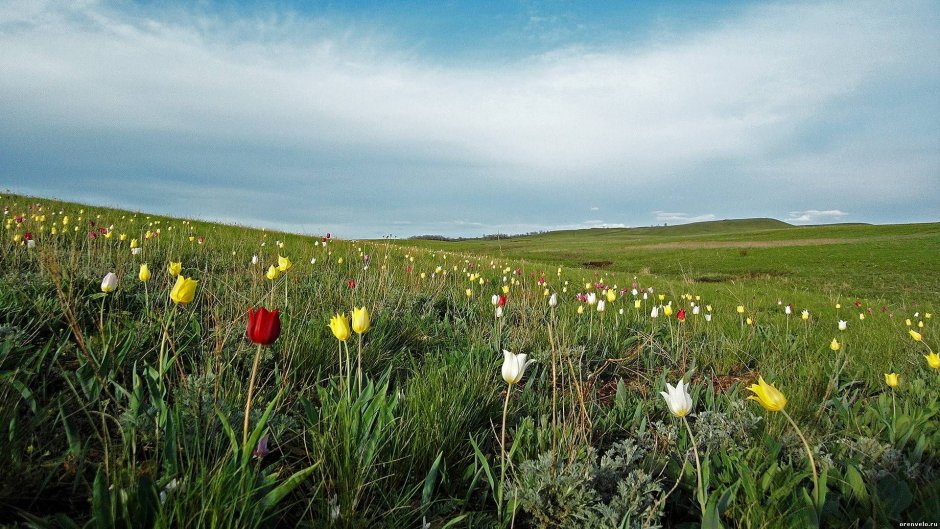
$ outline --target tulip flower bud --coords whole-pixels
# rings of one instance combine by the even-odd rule
[[[151,273],[147,264],[143,262],[140,266],[138,277],[140,281],[144,282],[148,282],[151,278]]]
[[[118,280],[116,275],[112,272],[108,272],[104,277],[101,283],[101,290],[105,293],[109,293],[113,291],[117,288],[118,284]]]

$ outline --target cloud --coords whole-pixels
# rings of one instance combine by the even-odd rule
[[[801,224],[808,223],[838,222],[850,214],[834,208],[833,210],[817,210],[791,211],[786,221],[788,222]]]
[[[579,225],[578,213],[534,196],[510,215],[485,204],[532,184],[574,200],[636,192],[655,197],[680,185],[703,188],[668,207],[690,209],[707,193],[722,204],[721,216],[749,216],[741,204],[775,211],[805,207],[805,197],[840,197],[855,204],[916,201],[927,211],[938,197],[940,105],[933,96],[940,87],[940,55],[922,51],[940,49],[940,14],[932,1],[900,4],[873,2],[761,5],[707,28],[635,42],[572,43],[507,62],[461,63],[416,54],[405,36],[326,19],[297,16],[237,16],[173,9],[161,10],[94,2],[13,2],[0,5],[0,177],[38,192],[121,187],[120,201],[133,199],[135,183],[148,178],[161,183],[163,195],[184,206],[193,196],[177,189],[225,189],[224,198],[213,201],[213,214],[237,219],[248,204],[254,218],[317,215],[314,220],[279,218],[279,222],[343,223],[379,231],[396,219],[443,218],[456,208],[462,217],[493,219],[496,225]],[[660,212],[659,222],[692,222],[716,217]],[[262,201],[257,183],[274,181],[277,186]],[[454,222],[450,230],[472,229],[477,224]],[[462,190],[468,181],[491,192]],[[459,195],[475,193],[476,204]]]
[[[596,206],[590,208],[590,211],[599,211],[600,208]]]
[[[653,212],[656,221],[659,222],[684,223],[688,223],[710,221],[716,220],[717,217],[713,214],[707,214],[692,216],[685,213],[658,211]]]

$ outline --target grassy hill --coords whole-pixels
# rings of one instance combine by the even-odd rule
[[[420,240],[401,243],[424,248],[478,253],[602,271],[669,278],[693,284],[703,283],[754,282],[786,292],[814,291],[835,297],[839,294],[881,300],[910,301],[940,297],[940,242],[940,223],[888,225],[843,224],[816,226],[794,226],[771,219],[747,219],[696,223],[678,226],[644,228],[571,230],[517,237],[499,241],[490,240],[440,241]]]
[[[765,219],[655,228],[558,232],[501,241],[345,241],[194,221],[10,195],[0,197],[4,218],[0,249],[0,523],[33,527],[392,528],[620,527],[628,519],[662,527],[697,527],[707,517],[729,528],[821,526],[844,529],[940,519],[940,404],[936,370],[925,357],[940,331],[936,292],[938,225],[793,227]],[[688,410],[673,413],[659,393],[680,379],[689,383]],[[787,398],[757,404],[750,386],[763,378]],[[250,317],[262,307],[278,310],[277,326]],[[701,466],[706,505],[724,505],[703,517],[697,477]],[[368,322],[342,323],[354,308],[369,310]],[[533,363],[520,366],[504,350],[525,354]],[[895,388],[886,387],[886,372],[900,375]]]

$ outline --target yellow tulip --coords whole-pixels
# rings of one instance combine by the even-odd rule
[[[502,289],[503,294],[508,294],[510,290],[510,288],[508,285],[504,285],[503,284]]]
[[[271,265],[268,270],[266,274],[266,278],[273,281],[277,279],[281,275],[279,270],[275,265]]]
[[[914,329],[909,329],[909,334],[913,340],[918,342],[922,341],[922,336],[919,332],[912,330]]]
[[[352,315],[352,327],[353,331],[360,335],[368,331],[370,327],[370,315],[365,306],[361,308],[354,308]]]
[[[672,307],[671,305],[667,305],[663,307],[663,313],[666,317],[671,316],[673,312]]]
[[[466,296],[470,299],[473,295],[473,293],[472,289],[468,288],[467,288],[465,292]]]
[[[772,385],[765,382],[761,376],[757,384],[753,384],[747,389],[755,394],[746,398],[749,400],[755,400],[768,411],[776,412],[784,410],[787,400],[783,394]]]
[[[940,369],[940,354],[934,352],[928,355],[924,355],[929,367],[935,369]]]
[[[148,282],[151,278],[151,273],[147,264],[145,263],[140,265],[140,268],[138,276],[139,280],[143,282]]]
[[[193,301],[198,281],[185,277],[182,275],[178,275],[177,280],[170,294],[171,300],[176,304],[187,304]]]
[[[126,241],[127,237],[127,234],[125,233],[121,233],[119,236],[119,241],[122,241],[120,242]]]
[[[171,276],[176,277],[180,275],[182,270],[182,262],[170,262],[168,266],[168,271]]]
[[[884,373],[885,382],[889,387],[894,388],[898,386],[899,382],[899,375],[896,373]]]
[[[579,314],[583,314],[584,310],[584,306],[583,305],[579,305],[577,309],[577,313]]]
[[[139,246],[138,239],[132,239],[130,243],[130,247],[131,249],[138,248]]]
[[[739,314],[743,314],[745,311],[745,309],[743,305],[738,305],[736,309],[737,313]]]
[[[753,322],[752,318],[748,317],[746,320],[746,324],[750,326],[751,325],[753,325]]]
[[[659,301],[664,301],[665,297],[665,295],[663,294],[659,294],[658,297]]]
[[[635,301],[634,299],[634,308],[637,309],[641,308],[641,301],[640,299],[636,299]]]
[[[291,268],[292,264],[289,258],[278,255],[278,263],[277,267],[280,272],[285,272]]]
[[[834,338],[830,344],[830,349],[833,351],[837,351],[841,348],[841,344]]]
[[[351,334],[348,317],[344,314],[337,314],[330,319],[329,326],[335,338],[341,341],[345,341],[349,338]]]

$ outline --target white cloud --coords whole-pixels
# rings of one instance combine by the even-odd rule
[[[411,44],[375,30],[302,17],[199,16],[185,10],[148,10],[128,3],[41,2],[23,0],[0,4],[0,144],[6,158],[65,160],[51,166],[71,174],[74,167],[108,162],[106,170],[85,172],[129,180],[137,173],[191,175],[196,191],[205,183],[226,188],[226,199],[217,201],[216,214],[239,218],[245,200],[287,215],[275,197],[261,203],[256,182],[277,178],[278,188],[268,193],[330,206],[334,223],[386,225],[416,206],[414,188],[455,189],[472,178],[489,179],[476,188],[545,183],[545,196],[570,188],[572,198],[667,194],[693,180],[713,195],[705,207],[723,217],[767,215],[766,211],[796,209],[808,193],[822,203],[838,198],[860,210],[889,198],[893,204],[937,199],[939,108],[933,95],[940,84],[940,11],[934,1],[765,4],[697,33],[668,34],[652,41],[574,46],[506,63],[465,63],[435,60],[413,54]],[[438,205],[437,218],[486,218],[504,226],[540,227],[547,220],[532,211],[497,219],[492,209],[450,211],[453,201]],[[383,190],[380,205],[397,204],[383,219],[380,206],[357,219],[347,212],[362,204],[341,195],[351,178],[359,189]],[[656,212],[657,222],[714,221],[716,215]],[[562,211],[554,202],[550,222],[583,227],[577,211]],[[898,87],[927,96],[906,100],[915,111],[900,115]],[[684,201],[660,202],[680,211],[698,208],[702,197],[691,193]],[[15,179],[20,167],[5,166],[0,158],[0,174]],[[455,231],[482,228],[479,223],[454,222]],[[745,212],[742,205],[762,202],[763,213]],[[51,176],[25,182],[40,191]],[[380,185],[394,179],[399,195]],[[641,224],[643,213],[619,219]],[[881,112],[858,118],[858,109]],[[864,126],[843,123],[856,116]]]
[[[653,211],[656,222],[684,223],[688,223],[710,221],[716,220],[716,215],[712,214],[705,214],[694,216],[689,215],[685,213],[677,212]]]
[[[791,211],[786,221],[788,222],[801,224],[808,223],[815,223],[838,222],[845,218],[849,214],[840,210],[835,209],[831,210],[817,210]]]

